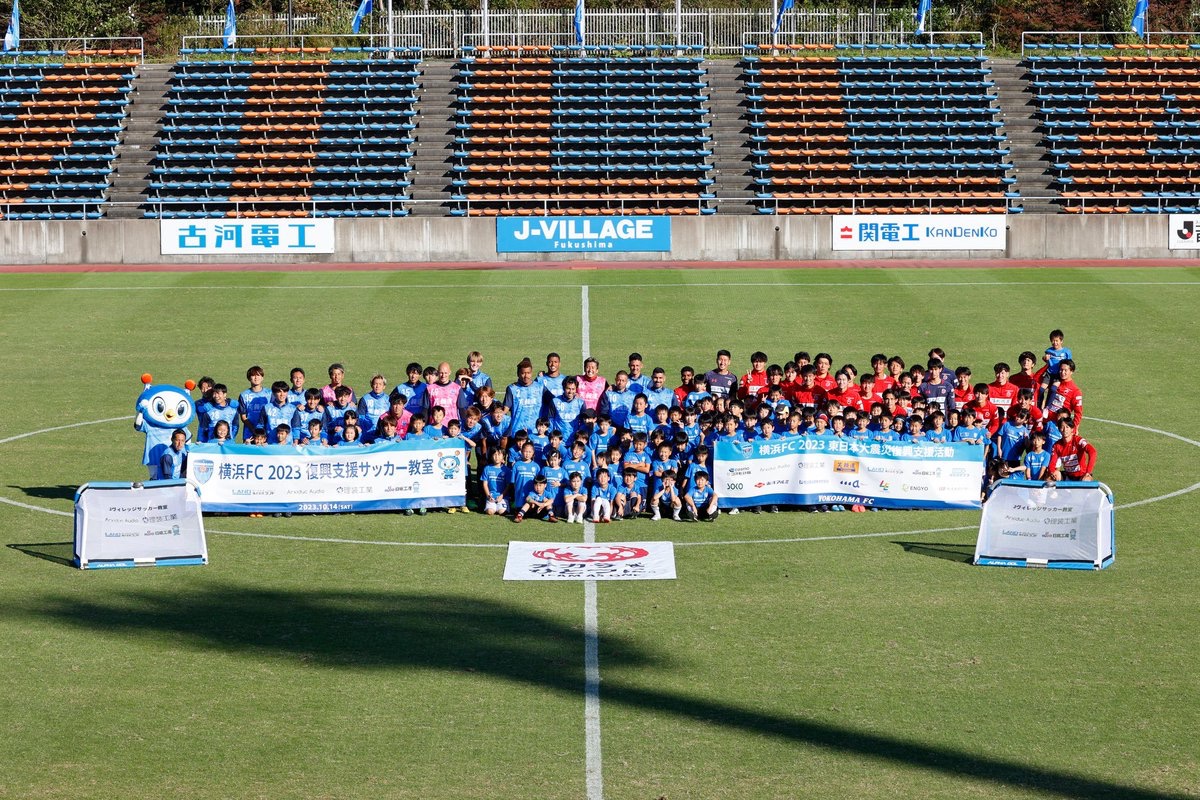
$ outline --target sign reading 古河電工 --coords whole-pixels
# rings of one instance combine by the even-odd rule
[[[330,219],[297,218],[288,220],[230,219],[165,219],[160,221],[161,255],[239,255],[262,254],[330,254],[334,252],[334,221]]]

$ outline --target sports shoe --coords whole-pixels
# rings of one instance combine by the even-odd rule
[[[612,521],[613,520],[609,517],[605,517],[600,521],[603,523],[611,523]]]
[[[774,514],[779,512],[779,510],[777,506],[776,505],[772,505],[767,508],[768,513],[770,513]]]
[[[458,509],[460,513],[467,514],[471,513],[470,509],[465,505],[463,506],[462,506]]]
[[[657,521],[661,520],[661,516],[660,512],[656,509],[653,513],[651,517],[651,521]]]
[[[513,519],[514,523],[518,523],[522,522],[524,518],[524,513],[518,512]]]
[[[264,517],[264,514],[260,513],[250,513],[248,516],[252,518],[260,518]]]
[[[426,508],[422,507],[422,508],[417,509],[417,514],[421,516],[425,516],[426,515],[428,510]]]
[[[408,509],[404,509],[403,514],[406,516],[413,516],[415,512],[414,511],[413,509],[409,508]]]
[[[680,513],[681,512],[677,509],[673,511],[672,518],[675,521],[681,521]]]
[[[558,520],[554,513],[550,513],[545,520],[549,523],[557,523]]]
[[[453,514],[458,513],[459,508],[455,507],[451,507],[447,508],[447,514]]]
[[[739,509],[735,508],[731,509],[727,512],[731,515],[736,515],[740,513]]]

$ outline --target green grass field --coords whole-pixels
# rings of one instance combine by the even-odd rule
[[[240,391],[247,366],[262,363],[271,382],[301,364],[316,386],[329,362],[344,361],[355,389],[380,370],[394,383],[408,361],[461,363],[476,348],[499,386],[511,380],[517,360],[557,350],[578,371],[585,342],[580,305],[587,286],[590,349],[610,377],[633,349],[674,378],[681,364],[710,368],[716,349],[729,347],[740,375],[755,348],[781,363],[800,348],[864,366],[876,350],[919,360],[935,344],[988,380],[992,363],[1044,348],[1051,327],[1066,330],[1087,402],[1083,433],[1100,449],[1098,477],[1114,489],[1119,507],[1117,564],[1098,574],[970,567],[978,512],[728,516],[709,526],[636,521],[598,530],[601,540],[674,540],[679,580],[598,586],[603,797],[608,798],[1167,798],[1200,796],[1200,690],[1194,677],[1200,625],[1196,516],[1200,425],[1181,374],[1200,360],[1200,269],[1109,270],[545,271],[11,275],[0,278],[0,336],[5,353],[0,415],[0,798],[585,798],[583,585],[501,582],[507,539],[579,538],[580,526],[523,526],[472,515],[209,518],[209,567],[81,572],[69,567],[73,489],[84,481],[141,479],[141,436],[129,424],[143,371],[166,383],[210,374]]]

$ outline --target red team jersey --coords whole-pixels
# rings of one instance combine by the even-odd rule
[[[1070,411],[1074,416],[1078,425],[1083,419],[1083,394],[1074,381],[1058,382],[1052,389],[1046,410],[1052,413],[1062,409]]]
[[[1002,385],[994,381],[988,385],[990,401],[1002,410],[1006,412],[1015,403],[1017,394],[1021,388],[1011,381]]]
[[[738,397],[746,401],[751,408],[755,407],[758,402],[759,395],[765,396],[766,388],[768,383],[767,374],[763,372],[751,372],[744,375],[739,379],[737,393]]]
[[[1019,389],[1029,389],[1035,393],[1035,398],[1039,386],[1039,382],[1036,374],[1027,375],[1020,372],[1010,376],[1010,382]]]
[[[1044,426],[1044,414],[1042,410],[1035,405],[1031,405],[1028,410],[1030,415],[1030,425],[1031,431],[1041,431]],[[1019,405],[1014,403],[1009,409],[1006,414],[1007,421],[1015,423],[1015,417],[1016,413],[1019,409]]]
[[[881,394],[894,386],[897,382],[889,375],[880,376],[875,374],[874,390],[877,394]]]
[[[793,404],[798,407],[812,409],[826,402],[826,392],[819,387],[814,387],[810,390],[806,389],[801,385],[793,390]]]
[[[974,410],[978,419],[986,420],[988,433],[989,437],[994,436],[1000,427],[1003,414],[999,408],[988,400],[981,404],[973,401],[967,404],[967,407]]]
[[[827,392],[826,396],[828,400],[836,402],[844,408],[851,408],[860,411],[864,410],[862,397],[857,388],[853,386],[849,387],[843,392],[837,388],[835,383],[835,388]]]
[[[831,374],[827,374],[823,377],[816,375],[814,377],[816,385],[828,393],[836,388],[836,378]]]
[[[954,392],[956,407],[960,409],[970,405],[973,400],[974,394],[973,386],[966,389],[960,389],[956,384]]]
[[[1060,470],[1064,475],[1075,477],[1094,472],[1097,461],[1097,453],[1094,447],[1080,436],[1076,435],[1069,443],[1064,439],[1056,443],[1052,449],[1047,468],[1047,474],[1052,474],[1055,469]]]

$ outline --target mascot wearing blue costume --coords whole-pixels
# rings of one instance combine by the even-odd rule
[[[158,479],[160,458],[170,445],[173,432],[177,429],[183,429],[190,441],[191,435],[186,427],[195,419],[195,405],[189,393],[196,384],[188,379],[182,387],[167,385],[152,385],[152,377],[148,372],[140,377],[145,387],[135,403],[136,416],[133,429],[146,435],[143,462],[147,467],[150,480]]]

